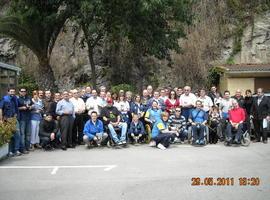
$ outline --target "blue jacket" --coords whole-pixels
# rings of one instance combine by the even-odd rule
[[[153,98],[152,98],[148,100],[148,107],[151,108],[152,106],[152,104],[155,100],[157,102],[160,107],[160,108],[163,112],[166,108],[166,106],[163,100],[164,99],[159,98],[158,100]]]
[[[167,120],[167,122],[164,122],[164,121],[160,119],[156,121],[153,127],[151,137],[154,138],[158,136],[162,130],[167,129],[169,124]]]
[[[197,109],[193,109],[191,112],[189,117],[192,121],[196,123],[201,123],[208,119],[206,112],[204,110],[200,109],[199,110]]]
[[[94,137],[98,133],[103,133],[104,131],[103,124],[101,120],[97,120],[95,124],[91,121],[93,120],[88,120],[85,125],[84,128],[83,133],[89,137],[89,139],[93,139]]]
[[[143,134],[141,135],[145,134],[145,131],[143,123],[140,121],[139,120],[136,126],[134,122],[132,122],[130,123],[129,134],[133,133],[137,135],[139,134]]]
[[[137,105],[139,104],[133,102],[131,103],[130,112],[133,113],[138,114],[138,110],[140,112],[145,112],[146,111],[144,106],[141,104]]]
[[[18,121],[29,121],[31,118],[31,110],[29,109],[25,110],[20,110],[18,119],[20,120]],[[18,106],[19,108],[27,105],[27,103],[30,107],[32,105],[32,101],[30,97],[29,96],[25,96],[25,97],[20,96],[18,99]]]
[[[17,116],[18,114],[18,100],[16,96],[11,97],[10,95],[5,95],[7,96],[4,96],[0,102],[0,109],[2,109],[3,115],[3,117],[8,118],[14,117],[16,113]]]

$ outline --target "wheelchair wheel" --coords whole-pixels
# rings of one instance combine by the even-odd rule
[[[241,141],[241,145],[244,146],[249,146],[251,142],[251,139],[249,133],[246,131],[243,135]]]

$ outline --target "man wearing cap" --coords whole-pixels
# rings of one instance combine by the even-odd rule
[[[107,106],[102,109],[101,112],[100,116],[101,116],[103,120],[105,125],[107,125],[111,136],[114,142],[118,145],[126,144],[126,143],[127,123],[123,122],[121,122],[121,114],[116,107],[113,106],[113,100],[110,98],[108,98],[107,101]],[[121,133],[120,140],[118,137],[116,133],[115,128],[119,128],[121,129]]]

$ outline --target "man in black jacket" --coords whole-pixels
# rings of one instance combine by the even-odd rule
[[[57,138],[58,128],[58,123],[53,119],[52,114],[48,113],[47,113],[42,121],[41,120],[40,126],[40,130],[39,134],[42,147],[46,150],[50,150],[54,147],[57,146],[57,142],[59,138],[58,136]]]
[[[258,88],[257,91],[257,96],[254,100],[252,107],[251,113],[253,114],[254,118],[254,123],[256,134],[257,141],[260,142],[262,136],[262,140],[266,145],[267,141],[267,131],[265,126],[264,128],[263,122],[267,120],[269,123],[270,119],[270,102],[269,98],[265,96],[262,88]]]

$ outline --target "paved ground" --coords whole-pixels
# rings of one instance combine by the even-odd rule
[[[96,199],[112,200],[116,199],[149,200],[153,199],[157,200],[186,199],[223,199],[238,200],[245,199],[268,200],[270,196],[270,144],[253,143],[248,147],[226,147],[222,144],[214,145],[208,145],[204,147],[194,147],[187,145],[173,145],[170,149],[163,151],[143,145],[141,146],[133,146],[123,149],[111,149],[107,148],[86,150],[83,146],[65,151],[59,150],[52,152],[46,152],[37,150],[28,155],[8,159],[0,163],[0,200],[75,200],[85,199],[89,200]],[[234,186],[191,186],[191,182],[192,177],[199,177],[202,179],[206,177],[214,177],[212,178],[225,177],[234,178]],[[260,178],[260,186],[239,186],[238,177],[256,177]],[[15,165],[15,169],[10,167]]]

